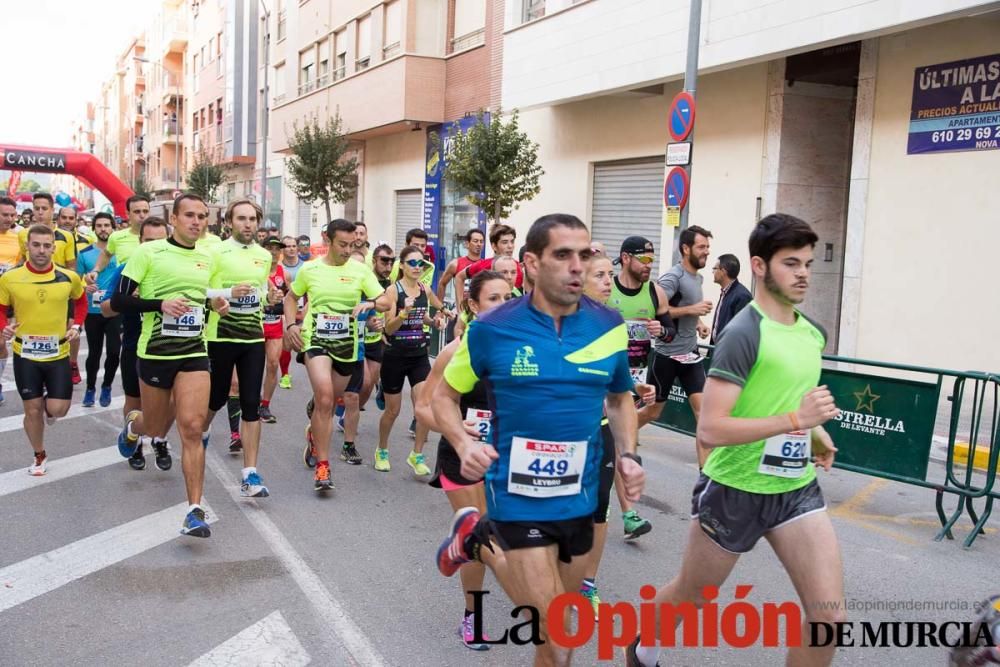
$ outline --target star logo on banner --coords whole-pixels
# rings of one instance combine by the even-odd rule
[[[874,413],[874,405],[875,401],[879,400],[881,396],[872,393],[869,383],[863,391],[853,393],[857,401],[856,411],[866,410],[870,413]]]

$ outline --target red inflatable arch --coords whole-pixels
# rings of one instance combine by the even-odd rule
[[[127,215],[125,200],[134,194],[132,190],[101,163],[94,155],[69,149],[58,149],[10,144],[0,144],[1,164],[3,169],[29,172],[66,173],[75,176],[88,185],[101,192],[111,203],[116,214],[123,217]]]

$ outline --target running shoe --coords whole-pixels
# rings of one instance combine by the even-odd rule
[[[306,445],[303,454],[303,461],[306,467],[312,469],[317,465],[317,460],[311,430],[311,425],[307,424],[305,428]]]
[[[211,433],[210,428],[208,432],[203,432],[202,436],[202,440],[203,448],[207,449],[210,441]]]
[[[264,498],[269,496],[269,492],[267,487],[263,485],[261,478],[257,472],[252,472],[242,480],[241,489],[241,496],[248,497]]]
[[[208,538],[211,534],[210,528],[206,520],[206,516],[204,510],[200,508],[195,508],[186,515],[180,534],[202,538]]]
[[[475,619],[474,615],[469,615],[464,617],[461,625],[460,632],[464,645],[471,650],[480,651],[489,650],[490,644],[475,642]],[[483,639],[489,642],[489,637],[483,632]]]
[[[595,620],[598,620],[598,616],[599,606],[601,602],[600,598],[598,594],[598,590],[596,586],[590,586],[582,584],[579,593],[590,601],[594,612]]]
[[[427,476],[432,473],[426,464],[424,454],[411,451],[407,458],[407,462],[417,476]]]
[[[363,461],[361,456],[356,449],[354,445],[347,446],[345,445],[342,449],[340,456],[341,460],[353,465],[361,465]]]
[[[417,419],[413,418],[410,425],[409,424],[408,432],[409,436],[415,438],[416,420]]]
[[[261,405],[259,409],[259,416],[261,421],[267,423],[271,424],[276,423],[277,419],[271,412],[268,406]]]
[[[128,459],[129,466],[134,470],[139,471],[144,470],[146,463],[141,442],[136,448],[134,453]]]
[[[377,390],[375,400],[377,407],[381,410],[385,410],[385,397],[380,382],[377,386]]]
[[[339,416],[334,421],[336,430],[340,432],[345,432],[344,421],[344,416]]]
[[[330,469],[328,465],[317,465],[315,474],[314,485],[314,490],[319,491],[325,491],[334,489],[330,474]]]
[[[34,476],[44,476],[46,473],[47,455],[43,452],[41,453],[35,453],[33,459],[33,464],[28,469],[28,474]]]
[[[155,455],[155,461],[157,468],[163,471],[167,471],[171,469],[172,465],[172,458],[166,442],[153,443],[152,445]]]
[[[391,468],[389,460],[389,454],[387,449],[381,448],[376,448],[375,455],[374,470],[381,472],[389,472]]]
[[[126,416],[124,425],[119,434],[117,442],[119,452],[123,458],[129,458],[134,455],[136,448],[139,443],[139,438],[136,434],[131,437],[128,436],[129,428],[142,413],[138,410],[132,410]]]
[[[106,387],[102,386],[100,394],[99,401],[100,406],[106,407],[110,406],[112,396],[111,395],[111,387],[109,386]]]
[[[84,407],[94,407],[95,403],[95,399],[96,389],[86,389],[81,405]]]
[[[441,544],[436,555],[437,566],[442,575],[452,577],[461,565],[472,562],[472,558],[465,551],[465,540],[472,533],[480,518],[480,512],[475,507],[465,507],[456,511],[450,529],[449,534]]]
[[[626,667],[643,667],[643,664],[639,660],[636,654],[636,650],[639,644],[640,638],[638,634],[633,642],[623,649],[625,654]],[[656,667],[660,667],[660,663],[657,662]]]
[[[641,518],[635,510],[630,510],[622,515],[624,526],[625,540],[633,540],[651,531],[652,527],[649,521]]]
[[[311,397],[307,403],[305,408],[306,412],[307,419],[311,419],[314,410],[315,404],[314,397]]]
[[[71,364],[71,376],[72,384],[75,385],[82,383],[82,378],[80,374],[78,364]]]
[[[229,448],[229,454],[239,454],[243,452],[243,444],[239,433],[232,433]]]
[[[283,389],[292,389],[292,383],[291,378],[289,374],[285,374],[280,378],[279,383],[279,387]]]

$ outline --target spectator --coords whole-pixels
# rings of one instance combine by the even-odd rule
[[[740,269],[740,263],[737,257],[731,254],[722,254],[718,259],[713,268],[713,281],[721,286],[721,294],[715,312],[710,341],[713,346],[716,342],[718,337],[730,320],[752,300],[752,296],[747,288],[737,280]]]

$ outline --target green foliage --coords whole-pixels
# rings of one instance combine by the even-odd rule
[[[143,171],[139,171],[135,176],[130,186],[134,193],[138,195],[142,195],[151,198],[153,197],[153,193]]]
[[[313,203],[318,201],[324,204],[328,223],[331,219],[330,203],[341,203],[350,198],[357,186],[358,159],[344,157],[348,150],[350,141],[342,130],[342,122],[338,112],[321,124],[317,117],[310,118],[300,127],[297,122],[293,126],[293,132],[289,142],[289,149],[292,154],[286,161],[290,189],[301,199]]]
[[[185,178],[188,191],[199,195],[208,203],[216,203],[216,194],[225,177],[226,169],[221,165],[216,163],[206,150],[202,149],[197,154],[194,163]]]
[[[454,133],[446,160],[445,178],[468,193],[467,200],[485,211],[494,223],[498,223],[518,207],[519,203],[531,199],[540,192],[539,180],[544,171],[538,163],[538,144],[531,141],[526,134],[519,130],[517,110],[513,111],[505,123],[501,112],[493,113],[489,123],[485,122],[484,113],[481,109],[476,117],[478,122],[463,133]]]

